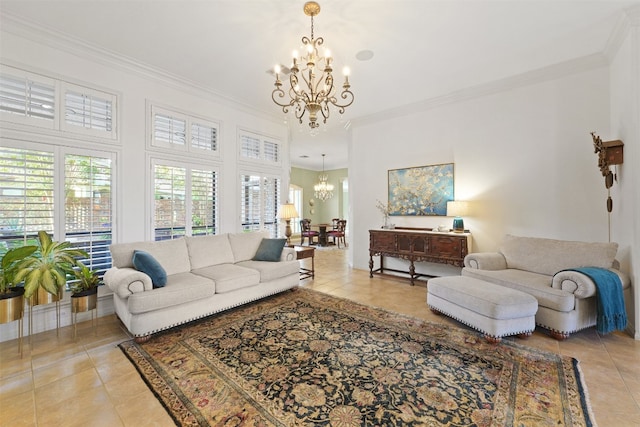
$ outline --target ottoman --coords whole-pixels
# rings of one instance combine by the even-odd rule
[[[457,320],[483,333],[488,342],[498,343],[503,336],[514,335],[524,338],[530,336],[535,328],[535,317],[538,307],[536,298],[523,292],[465,276],[450,276],[430,279],[427,285],[427,303],[432,311],[444,314]]]

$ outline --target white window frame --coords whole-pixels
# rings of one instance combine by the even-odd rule
[[[67,82],[62,82],[60,93],[60,106],[59,113],[60,126],[62,130],[69,132],[97,137],[107,138],[113,140],[117,140],[117,96],[113,94],[84,86],[74,84]],[[88,128],[80,126],[67,122],[66,117],[67,106],[66,103],[66,95],[70,92],[77,93],[82,95],[107,101],[111,103],[111,130],[105,130],[92,128]]]
[[[51,153],[53,157],[53,213],[51,226],[46,228],[38,227],[38,230],[29,230],[29,234],[35,235],[39,229],[43,229],[52,235],[53,240],[60,241],[67,241],[67,233],[65,217],[66,213],[65,198],[65,161],[67,155],[74,155],[107,158],[111,160],[110,196],[111,218],[111,225],[110,229],[111,241],[115,240],[117,225],[115,220],[117,185],[117,155],[114,151],[91,150],[73,147],[54,146],[33,141],[16,140],[5,138],[0,138],[0,145],[16,149]]]
[[[150,240],[156,240],[156,219],[155,215],[156,204],[155,195],[156,191],[155,184],[155,170],[156,166],[161,166],[185,169],[186,173],[185,178],[185,218],[184,235],[189,236],[193,235],[193,226],[191,218],[193,214],[192,197],[192,170],[201,170],[210,171],[216,173],[216,187],[214,190],[216,197],[213,202],[215,213],[216,213],[213,226],[216,235],[220,233],[220,179],[221,175],[219,167],[185,160],[168,159],[159,157],[150,157],[149,170],[149,196],[148,198],[150,207],[148,216],[149,220],[149,229],[147,234]],[[172,233],[170,238],[180,237]]]
[[[304,198],[303,187],[298,186],[294,184],[289,184],[289,195],[288,199],[290,203],[294,204],[296,210],[300,216],[292,219],[292,234],[298,234],[301,232],[300,221],[303,217],[304,213]]]
[[[237,181],[238,183],[237,189],[238,199],[238,218],[237,231],[242,232],[253,231],[269,229],[270,224],[273,231],[270,236],[275,238],[283,236],[283,231],[280,225],[280,221],[277,217],[277,211],[282,203],[283,179],[281,175],[262,172],[254,170],[240,170]],[[259,177],[260,181],[259,222],[257,229],[247,228],[243,224],[244,218],[242,217],[243,191],[243,183],[242,176],[254,176]],[[266,179],[277,179],[279,186],[277,197],[274,208],[273,215],[273,221],[267,221],[267,202],[265,198],[265,188],[264,184]]]
[[[221,148],[221,125],[213,119],[206,118],[172,108],[159,105],[151,102],[147,102],[149,119],[148,124],[148,133],[149,149],[153,149],[161,151],[185,154],[201,157],[204,156],[211,158],[218,159],[222,157]],[[169,143],[155,139],[155,119],[156,115],[162,115],[185,121],[185,141],[184,145]],[[199,125],[208,127],[216,130],[215,147],[210,150],[192,146],[192,125]]]
[[[52,122],[43,119],[5,112],[0,112],[0,120],[6,123],[8,128],[16,124],[20,130],[33,127],[48,130],[47,134],[78,140],[84,143],[89,141],[102,143],[103,142],[114,143],[119,142],[118,122],[119,108],[119,95],[107,89],[99,89],[94,86],[82,83],[78,84],[60,77],[45,75],[38,72],[33,72],[0,62],[0,74],[12,77],[29,79],[39,83],[54,86],[54,118]],[[111,103],[111,131],[86,128],[66,122],[66,94],[69,91],[106,100]],[[33,129],[27,129],[29,133]]]
[[[282,165],[283,157],[283,143],[278,139],[256,132],[244,129],[238,129],[237,137],[238,155],[239,162],[243,162],[277,167]],[[247,137],[261,141],[259,142],[259,153],[257,157],[249,157],[244,154],[243,137]],[[274,161],[268,158],[268,154],[267,145],[274,144],[277,148],[277,159]]]
[[[57,81],[49,77],[8,66],[4,64],[0,64],[0,74],[8,77],[22,79],[53,87],[54,92],[53,119],[49,121],[45,119],[12,113],[4,111],[0,111],[0,120],[8,122],[17,123],[23,125],[34,126],[40,128],[45,128],[54,130],[59,128],[59,93]]]

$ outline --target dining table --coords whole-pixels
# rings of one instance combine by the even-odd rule
[[[312,224],[311,227],[313,227],[318,228],[319,232],[318,241],[318,245],[324,247],[324,246],[328,246],[327,231],[327,227],[331,227],[331,224],[322,223],[320,224]]]

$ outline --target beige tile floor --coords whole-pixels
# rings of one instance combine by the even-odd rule
[[[32,336],[32,345],[27,345],[22,358],[18,355],[16,341],[0,343],[0,426],[171,426],[173,422],[116,345],[129,337],[112,314],[100,319],[96,336],[89,321],[80,324],[75,341],[71,327],[61,328],[57,337],[54,330]],[[580,360],[597,424],[601,427],[640,427],[640,342],[622,333],[600,336],[591,328],[573,335],[565,342],[559,342],[538,331],[529,339],[520,343],[574,357]],[[463,327],[454,321],[442,316],[435,316],[426,307],[426,289],[421,286],[411,287],[407,281],[376,277],[369,279],[367,271],[349,269],[343,250],[316,251],[316,278],[303,280],[302,286],[353,300],[437,322],[444,322]]]

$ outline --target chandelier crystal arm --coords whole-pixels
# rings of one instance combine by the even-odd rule
[[[309,126],[313,134],[317,133],[319,112],[322,116],[325,125],[331,113],[331,106],[336,107],[341,115],[354,101],[354,96],[350,88],[349,78],[347,72],[339,97],[333,76],[332,57],[327,49],[324,56],[319,54],[319,49],[324,43],[323,37],[314,38],[314,17],[320,13],[320,6],[314,1],[305,2],[303,10],[306,15],[311,17],[311,37],[303,36],[302,41],[304,50],[300,56],[294,51],[293,63],[290,69],[288,88],[283,90],[283,84],[277,70],[275,88],[272,92],[272,99],[282,110],[286,115],[292,107],[296,118],[302,124],[304,115],[308,112]],[[287,93],[290,100],[286,101]]]

